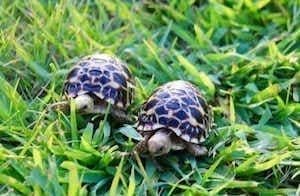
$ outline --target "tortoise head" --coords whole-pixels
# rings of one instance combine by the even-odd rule
[[[172,146],[172,142],[170,136],[170,131],[166,129],[160,129],[149,139],[147,144],[149,153],[153,156],[159,156],[161,155],[166,154],[170,151]]]
[[[82,112],[85,111],[83,112],[89,113],[93,113],[94,107],[94,101],[92,97],[87,94],[85,94],[77,96],[74,100],[76,108],[76,110],[78,110]]]

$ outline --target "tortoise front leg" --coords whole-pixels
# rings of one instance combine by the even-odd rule
[[[195,156],[202,156],[207,154],[208,152],[207,148],[199,145],[197,144],[190,143],[186,143],[186,148],[188,152]]]
[[[152,133],[147,133],[144,135],[144,139],[141,141],[134,147],[134,151],[138,153],[146,153],[148,151],[148,147],[147,143],[150,138],[152,135]]]
[[[133,120],[133,118],[126,114],[126,112],[122,110],[114,108],[112,108],[111,113],[112,117],[118,121],[118,122],[123,123],[131,123]]]

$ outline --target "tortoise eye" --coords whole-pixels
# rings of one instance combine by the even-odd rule
[[[161,146],[158,151],[161,152],[162,152],[164,148],[162,147],[164,146]]]

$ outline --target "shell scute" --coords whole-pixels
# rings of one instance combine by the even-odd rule
[[[67,86],[67,93],[71,95],[73,97],[77,92],[78,91],[80,90],[81,86],[81,84],[79,83],[68,83]]]
[[[190,126],[190,123],[188,122],[184,122],[180,125],[179,129],[180,129],[184,132],[188,130]]]
[[[104,76],[100,76],[102,77],[99,77],[99,82],[103,85],[104,85],[110,82],[111,81],[108,77]]]
[[[84,60],[78,63],[78,65],[82,67],[90,66],[89,65],[89,61]]]
[[[115,68],[112,64],[109,64],[105,65],[108,71],[116,71],[117,70],[116,67]]]
[[[110,77],[110,71],[106,70],[104,70],[103,74],[108,77]]]
[[[159,123],[162,125],[168,125],[168,118],[166,117],[160,117],[159,119]]]
[[[156,108],[155,111],[157,115],[161,115],[168,114],[168,110],[166,110],[164,106],[160,106]]]
[[[157,99],[153,99],[151,100],[145,105],[144,110],[147,111],[153,108],[158,102],[158,100]]]
[[[170,118],[168,122],[168,126],[175,128],[177,128],[179,124],[179,121],[173,118]]]
[[[193,118],[196,119],[200,124],[202,121],[202,115],[200,111],[193,107],[190,107],[190,111]]]
[[[105,86],[102,90],[102,94],[103,94],[105,99],[111,98],[114,99],[116,95],[116,90],[110,86]]]
[[[82,75],[81,75],[77,78],[82,82],[83,82],[91,80],[91,79],[88,74],[84,74]]]
[[[113,74],[113,78],[115,82],[116,82],[120,85],[124,87],[127,87],[126,80],[126,78],[122,75],[118,73],[114,72]]]
[[[85,83],[84,85],[83,83],[83,90],[89,92],[96,92],[100,90],[101,88],[101,86],[99,85],[94,85],[89,83]]]
[[[78,73],[80,69],[81,68],[75,68],[73,69],[72,69],[69,73],[67,77],[68,79],[73,77],[77,77],[76,76]]]
[[[102,71],[98,69],[94,68],[93,67],[90,71],[89,69],[89,74],[92,76],[98,76],[102,74]]]
[[[195,104],[194,100],[189,97],[183,97],[181,98],[182,100],[186,105],[186,106],[191,105],[195,105]]]
[[[166,92],[162,92],[164,93],[159,94],[157,97],[161,99],[169,98],[170,96],[170,94]]]
[[[177,99],[173,99],[171,100],[166,103],[166,107],[167,109],[176,110],[180,108],[180,105],[178,100]]]
[[[182,110],[177,111],[179,112],[174,113],[174,116],[181,120],[184,120],[188,118],[188,115],[186,114],[187,113]]]

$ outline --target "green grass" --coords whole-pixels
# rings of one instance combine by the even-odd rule
[[[170,0],[168,4],[161,1],[82,0],[78,1],[65,0],[59,1],[33,0],[29,1],[15,0],[1,0],[0,8],[0,194],[49,195],[88,195],[171,195],[175,194],[202,195],[244,194],[249,195],[300,195],[300,27],[300,0],[209,0]],[[157,160],[164,168],[164,172],[159,172],[151,159],[134,156],[123,156],[124,152],[131,152],[138,136],[130,126],[118,125],[111,121],[102,121],[95,131],[87,118],[73,113],[49,112],[45,109],[50,104],[60,100],[63,81],[69,67],[81,57],[95,52],[105,52],[115,54],[128,63],[136,79],[136,96],[130,114],[137,114],[140,105],[157,86],[171,80],[184,79],[193,82],[202,90],[213,109],[215,125],[213,134],[206,143],[210,150],[210,156],[195,158],[185,153],[173,153]]]

